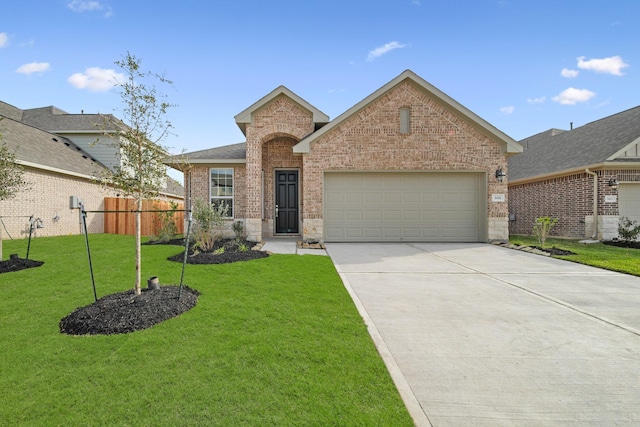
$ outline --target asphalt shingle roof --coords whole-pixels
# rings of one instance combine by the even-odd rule
[[[192,152],[191,152],[180,155],[173,156],[168,163],[172,161],[180,163],[183,158],[189,161],[205,161],[209,160],[213,161],[246,159],[246,142],[239,143]]]
[[[514,181],[519,179],[530,178],[547,174],[580,168],[604,162],[618,151],[640,138],[640,106],[633,108],[587,124],[569,131],[561,131],[553,129],[519,141],[524,147],[524,152],[509,158],[509,180]]]
[[[90,155],[67,139],[58,135],[53,134],[4,116],[0,122],[0,132],[3,141],[15,155],[17,160],[47,167],[89,176],[96,176],[105,166],[92,159]]]

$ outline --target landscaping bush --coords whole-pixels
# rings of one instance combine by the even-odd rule
[[[640,225],[637,224],[637,221],[631,220],[627,217],[621,217],[619,221],[618,232],[621,239],[628,242],[637,240],[637,239],[640,234]]]
[[[558,218],[551,218],[547,216],[536,218],[533,228],[533,233],[536,237],[541,247],[544,247],[547,238],[550,232],[554,225],[558,222]]]
[[[211,204],[201,199],[195,199],[192,213],[195,224],[194,237],[195,235],[195,245],[198,249],[206,252],[214,249],[215,243],[222,235],[221,227],[228,213],[229,207],[224,202],[217,206]]]

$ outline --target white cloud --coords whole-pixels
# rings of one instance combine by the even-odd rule
[[[25,64],[19,67],[16,71],[17,73],[26,74],[28,75],[33,73],[46,71],[50,69],[50,64],[46,62],[35,62],[31,63]]]
[[[593,92],[586,89],[578,89],[571,87],[561,92],[558,96],[553,97],[552,100],[563,105],[574,105],[580,102],[585,102],[597,95]]]
[[[514,112],[515,108],[514,106],[508,106],[500,108],[500,112],[503,114],[508,115],[512,114]]]
[[[66,6],[74,12],[79,13],[99,11],[104,11],[104,16],[109,17],[113,15],[112,11],[110,7],[104,5],[98,1],[88,0],[71,0]]]
[[[561,74],[562,77],[570,78],[574,78],[578,76],[579,72],[578,70],[574,70],[566,68],[563,68],[560,74]]]
[[[546,96],[540,96],[542,97],[535,98],[531,98],[527,99],[527,103],[532,104],[540,104],[545,102],[546,98]]]
[[[9,37],[7,33],[2,32],[1,34],[0,32],[0,48],[2,48],[8,46],[9,42]]]
[[[122,73],[118,73],[110,69],[102,69],[98,67],[92,67],[86,69],[84,73],[76,73],[70,76],[67,80],[73,87],[80,89],[86,89],[93,92],[102,92],[107,91],[114,87],[118,81],[124,81],[125,77]]]
[[[367,61],[371,62],[377,58],[393,50],[406,47],[406,44],[402,44],[397,41],[393,41],[382,46],[378,47],[368,53]]]
[[[630,66],[619,56],[615,56],[606,58],[585,60],[584,56],[581,57],[577,58],[578,63],[577,64],[578,68],[589,70],[592,70],[598,73],[604,73],[619,76],[623,76],[622,69]]]

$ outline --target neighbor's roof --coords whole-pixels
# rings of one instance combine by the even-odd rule
[[[246,163],[246,142],[218,147],[172,156],[163,162],[175,168],[180,169],[185,165],[192,164],[204,164],[227,163]]]
[[[73,133],[77,132],[86,133],[103,133],[105,128],[113,130],[115,128],[109,123],[115,118],[111,115],[89,114],[70,114],[54,106],[45,107],[22,110],[22,116],[21,121],[47,131],[59,133]]]
[[[508,154],[518,153],[522,152],[522,146],[517,142],[471,111],[423,79],[410,70],[405,70],[404,72],[371,94],[336,118],[328,124],[312,134],[305,138],[292,148],[294,153],[308,153],[310,150],[310,144],[339,125],[344,121],[387,93],[407,79],[412,81],[428,93],[433,98],[444,104],[466,120],[474,125],[484,134],[502,144],[504,152]]]
[[[104,169],[103,165],[94,159],[87,153],[68,139],[20,122],[5,116],[0,121],[0,132],[3,141],[16,156],[16,162],[23,165],[87,178],[95,177]]]
[[[520,141],[525,148],[524,153],[509,158],[509,181],[512,183],[517,180],[544,176],[565,171],[570,171],[602,164],[606,161],[614,161],[617,154],[626,147],[639,142],[640,138],[640,106],[630,109],[587,124],[569,131],[561,131],[554,129],[540,133]]]

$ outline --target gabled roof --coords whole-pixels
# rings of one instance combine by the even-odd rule
[[[16,156],[16,162],[23,165],[86,178],[96,177],[105,167],[86,152],[66,138],[20,122],[5,116],[0,121],[0,134],[2,134],[2,140]]]
[[[339,125],[344,121],[387,93],[404,81],[408,79],[412,81],[426,91],[433,98],[444,104],[450,108],[457,114],[461,116],[490,138],[499,142],[503,147],[504,153],[518,153],[522,152],[522,146],[517,142],[435,87],[420,77],[410,70],[406,70],[395,78],[336,118],[327,125],[305,138],[292,148],[294,153],[308,153],[310,150],[310,144]]]
[[[240,128],[242,132],[246,135],[246,125],[252,123],[252,114],[279,96],[285,96],[313,114],[313,121],[316,125],[316,128],[329,122],[329,117],[321,111],[316,108],[284,86],[281,85],[271,92],[234,117],[237,124]]]
[[[165,161],[165,164],[169,165],[179,170],[186,165],[193,164],[237,163],[246,163],[246,142],[218,147],[172,156]]]
[[[639,106],[587,124],[569,131],[561,131],[554,129],[540,133],[520,141],[525,149],[523,153],[509,159],[509,182],[540,177],[574,171],[588,167],[604,166],[604,162],[627,162],[631,159],[618,159],[618,157],[632,146],[640,142],[640,106]],[[635,160],[640,161],[640,157]]]
[[[114,129],[112,125],[105,121],[105,117],[112,119],[112,115],[107,115],[103,116],[99,114],[70,114],[54,106],[45,107],[23,110],[21,122],[49,131],[59,133],[102,133],[105,125],[108,125],[110,129]]]

